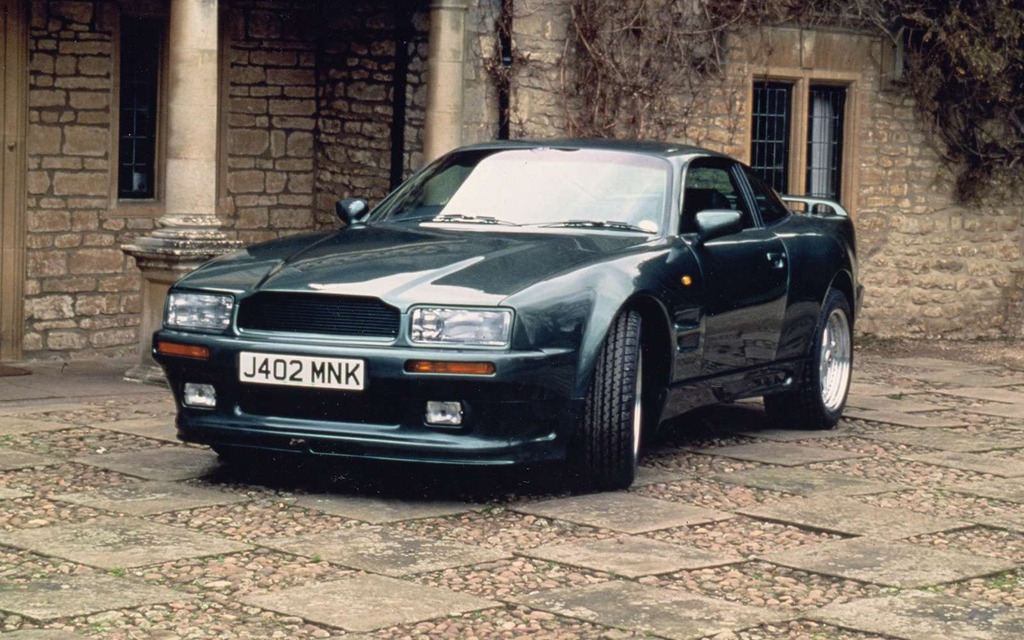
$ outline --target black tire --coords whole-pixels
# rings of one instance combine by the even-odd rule
[[[791,391],[768,395],[764,399],[766,413],[770,421],[779,428],[814,430],[828,430],[834,428],[842,416],[849,390],[853,367],[852,324],[849,302],[844,294],[836,289],[830,289],[827,293],[813,334],[809,357]],[[821,372],[823,364],[835,372],[830,374]]]
[[[594,373],[589,388],[574,450],[579,489],[586,491],[603,491],[628,488],[635,478],[639,456],[639,430],[642,408],[638,398],[642,391],[641,321],[638,312],[628,311],[620,314],[614,321],[598,355]]]

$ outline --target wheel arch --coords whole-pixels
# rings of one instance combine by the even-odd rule
[[[855,293],[852,274],[845,270],[840,270],[832,279],[829,285],[829,289],[836,289],[843,293],[846,298],[850,309],[851,316],[850,320],[851,330],[856,322],[854,317],[856,304]],[[824,296],[828,294],[828,289],[823,294],[822,300],[824,303]]]

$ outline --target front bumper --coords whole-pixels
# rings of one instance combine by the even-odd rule
[[[577,355],[570,351],[499,351],[408,348],[370,344],[352,345],[289,343],[163,330],[154,334],[154,358],[163,366],[178,406],[178,437],[184,441],[217,446],[245,447],[319,455],[471,465],[496,465],[564,459],[569,435],[582,410],[582,399],[571,398]],[[358,392],[239,383],[239,353],[243,351],[277,354],[362,359],[366,366],[366,388]],[[496,371],[492,376],[421,374],[404,371],[407,360],[480,361],[494,362]],[[465,410],[463,424],[456,428],[425,425],[424,410],[427,400],[462,401]],[[218,395],[215,409],[188,408],[182,401],[186,382],[214,385]],[[211,351],[207,361],[156,353],[156,341],[203,346]]]

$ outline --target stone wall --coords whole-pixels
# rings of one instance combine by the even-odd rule
[[[881,73],[881,39],[837,33],[828,38],[839,38],[836,60],[849,65],[851,47],[863,61],[855,87],[858,123],[845,144],[856,159],[855,215],[858,227],[862,282],[867,291],[857,332],[871,336],[963,339],[1024,336],[1024,192],[1011,189],[997,176],[989,187],[990,195],[977,205],[957,204],[953,192],[953,181],[913,105],[900,90],[883,84]],[[563,64],[569,17],[566,0],[516,0],[515,41],[520,60],[513,83],[514,137],[559,137],[568,133],[567,106],[574,107],[571,92],[572,64]],[[653,132],[649,136],[695,144],[745,159],[749,152],[749,82],[768,66],[769,49],[753,47],[750,54],[731,50],[725,76],[703,88],[701,96],[680,96],[674,106],[679,114],[671,131]],[[489,35],[484,28],[477,33],[479,50],[486,50]],[[730,34],[734,42],[747,40],[750,34]],[[830,60],[822,63],[815,71],[829,72]],[[477,60],[477,76],[484,76],[483,60]]]
[[[110,170],[111,154],[111,89],[113,62],[112,34],[101,2],[34,2],[32,6],[30,37],[27,232],[27,260],[24,347],[26,358],[41,354],[63,356],[77,352],[104,355],[128,354],[137,342],[140,305],[137,276],[133,266],[118,247],[131,235],[152,229],[152,218],[118,214],[112,207]]]

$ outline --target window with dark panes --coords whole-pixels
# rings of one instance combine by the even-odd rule
[[[164,20],[149,18],[136,18],[122,17],[120,45],[120,75],[118,197],[124,199],[152,199],[155,193],[157,155],[158,109],[161,50],[164,32]]]
[[[751,166],[760,177],[773,188],[782,193],[788,192],[788,173],[790,150],[791,109],[793,88],[792,83],[772,82],[756,82],[754,86],[754,96],[751,144]]]
[[[840,192],[843,128],[846,94],[845,87],[821,85],[811,85],[808,115],[808,136],[806,193],[813,196],[834,199],[838,199]]]
[[[841,196],[845,112],[847,99],[847,87],[839,85],[756,80],[753,89],[753,102],[750,165],[756,175],[778,193],[803,193],[812,196],[839,200]],[[802,145],[805,154],[793,152],[793,145]]]

